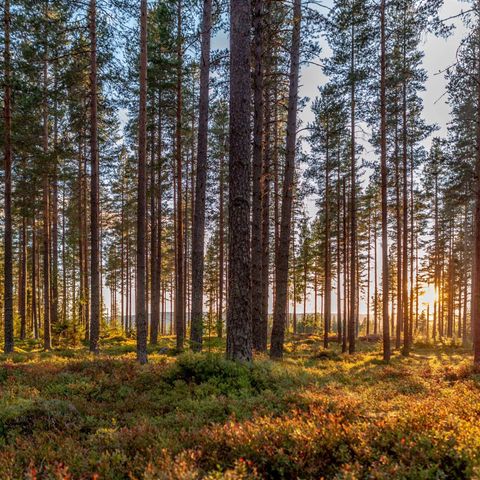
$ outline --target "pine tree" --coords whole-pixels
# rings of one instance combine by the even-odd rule
[[[251,136],[250,119],[250,99],[251,95],[250,78],[250,29],[251,21],[250,2],[243,0],[231,0],[230,7],[230,128],[229,189],[229,251],[227,325],[227,357],[234,360],[247,361],[252,360],[251,284],[250,229],[250,173],[251,169],[250,140]]]

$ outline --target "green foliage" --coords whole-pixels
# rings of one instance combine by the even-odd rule
[[[166,379],[169,383],[174,384],[179,381],[198,385],[206,384],[212,387],[220,394],[246,396],[259,393],[264,390],[270,387],[275,387],[272,383],[271,368],[266,364],[259,363],[251,365],[247,364],[241,364],[227,360],[223,356],[208,354],[209,355],[196,354],[188,352],[180,356],[170,370],[166,375]]]
[[[14,441],[17,435],[29,435],[38,430],[42,430],[55,431],[59,433],[67,429],[72,430],[78,429],[81,425],[81,416],[73,404],[62,400],[26,399],[18,398],[1,407],[0,414],[0,438],[4,442]]]
[[[330,350],[322,350],[322,338],[314,336],[297,337],[298,348],[281,363],[259,357],[252,365],[229,362],[219,353],[201,354],[185,353],[175,358],[158,352],[172,349],[172,338],[161,338],[159,345],[151,351],[150,363],[140,367],[135,361],[134,342],[119,336],[103,339],[103,353],[95,357],[82,348],[41,353],[35,350],[15,354],[16,363],[7,358],[0,369],[0,479],[35,478],[44,480],[95,478],[110,480],[207,479],[376,478],[455,479],[474,478],[480,467],[480,427],[475,420],[480,413],[480,396],[478,373],[473,370],[468,352],[459,346],[439,345],[418,345],[408,359],[396,354],[389,365],[382,364],[379,344],[359,342],[359,353],[352,356],[342,355],[335,343]],[[219,339],[211,344],[222,348]]]

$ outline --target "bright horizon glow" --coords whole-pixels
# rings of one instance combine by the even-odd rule
[[[428,305],[430,308],[430,312],[433,313],[434,306],[435,302],[438,297],[438,293],[435,288],[433,284],[428,284],[425,289],[423,293],[419,297],[419,305],[421,306],[421,310],[426,310]]]

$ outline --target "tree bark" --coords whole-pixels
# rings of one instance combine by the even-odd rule
[[[386,0],[381,0],[381,71],[380,102],[381,116],[380,137],[381,159],[381,212],[382,234],[382,314],[383,336],[383,359],[386,363],[390,361],[390,355],[389,304],[389,278],[388,245],[388,221],[387,216],[388,212],[387,189],[388,182],[387,159],[387,136],[386,113],[386,59],[385,16]]]
[[[204,261],[205,213],[208,145],[209,88],[210,66],[210,51],[212,20],[212,0],[203,0],[203,14],[201,40],[200,86],[198,132],[196,177],[194,211],[192,230],[192,295],[191,318],[191,348],[195,351],[202,350],[203,332]]]
[[[270,356],[274,358],[282,358],[284,346],[287,301],[289,256],[291,231],[293,195],[297,125],[298,92],[299,76],[300,42],[302,13],[301,8],[301,0],[295,0],[294,4],[290,70],[289,79],[289,92],[287,122],[287,131],[285,165],[284,179],[282,191],[281,223],[279,245],[275,254],[276,274],[276,296],[274,309]]]
[[[224,226],[224,156],[222,152],[220,157],[219,174],[219,252],[219,316],[217,324],[217,334],[219,338],[223,338],[223,320],[224,298],[224,284],[225,274],[224,270],[225,262],[224,241],[225,237]]]
[[[10,0],[5,0],[4,5],[4,43],[5,47],[4,56],[4,165],[5,172],[4,177],[5,226],[4,241],[4,336],[4,353],[12,353],[14,349],[13,295],[13,277],[12,254],[12,154],[11,131],[11,64],[10,41],[11,16],[10,13]]]
[[[90,210],[90,233],[91,237],[90,260],[91,267],[90,276],[91,293],[90,302],[90,337],[89,348],[91,352],[98,353],[98,344],[100,329],[100,272],[99,261],[100,257],[99,246],[99,167],[98,140],[97,97],[97,46],[96,23],[96,0],[90,0],[89,7],[90,66],[90,147],[91,169]]]
[[[395,172],[395,201],[396,223],[397,230],[396,233],[396,239],[397,247],[396,251],[397,261],[397,304],[396,327],[395,348],[400,350],[401,344],[401,334],[403,327],[403,287],[402,280],[403,276],[402,263],[402,239],[403,241],[402,231],[403,225],[401,219],[401,210],[400,203],[401,199],[400,194],[400,164],[398,144],[398,122],[395,128]]]
[[[271,142],[271,106],[270,93],[267,89],[266,94],[266,98],[264,122],[265,130],[265,146],[263,158],[263,166],[261,186],[262,210],[262,278],[261,282],[262,286],[262,328],[260,329],[261,341],[260,338],[256,347],[259,351],[266,352],[268,339],[269,296],[269,277],[270,255],[270,179],[271,149],[270,140]]]
[[[183,350],[185,333],[184,329],[185,325],[185,309],[184,260],[184,242],[183,209],[182,162],[182,81],[183,59],[182,22],[182,0],[178,0],[177,19],[177,73],[176,96],[177,94],[175,145],[177,198],[176,207],[176,277],[175,310],[176,346],[178,351]]]
[[[31,248],[32,262],[32,272],[31,276],[32,294],[32,306],[33,334],[35,339],[39,339],[39,320],[37,302],[37,249],[36,232],[35,211],[34,213],[32,223],[32,244]]]
[[[49,351],[52,347],[51,338],[51,310],[50,269],[51,265],[50,258],[50,196],[49,173],[49,165],[45,163],[43,175],[43,260],[44,314],[44,349]],[[45,44],[44,51],[43,74],[43,103],[42,107],[43,123],[43,152],[46,158],[48,154],[49,144],[48,115],[48,43]],[[47,42],[47,34],[45,31],[45,41]],[[46,7],[48,13],[48,1]]]
[[[355,60],[355,20],[352,16],[351,35],[351,111],[351,159],[350,172],[351,180],[350,203],[350,300],[350,308],[348,326],[348,349],[350,354],[355,352],[356,323],[355,320],[356,315],[357,279],[356,259],[357,241],[356,200],[356,147],[355,128],[356,106]]]
[[[21,247],[20,270],[20,278],[19,301],[20,329],[20,339],[24,340],[26,337],[27,309],[27,240],[26,219],[24,215],[22,219],[21,238]]]
[[[475,184],[474,188],[475,196],[474,219],[473,260],[472,287],[471,310],[473,338],[474,356],[474,364],[480,367],[480,49],[477,44],[477,61],[476,84],[477,91],[476,120],[476,151],[475,174]],[[480,44],[480,19],[479,17],[477,28],[477,43]],[[480,8],[480,0],[477,0],[477,8]]]
[[[331,281],[331,258],[330,235],[330,171],[329,130],[329,123],[327,118],[326,125],[326,148],[325,171],[325,253],[325,262],[324,266],[325,270],[325,281],[324,304],[324,348],[328,348],[329,344],[329,337],[331,322]]]
[[[402,258],[402,290],[403,312],[404,336],[404,342],[402,352],[403,356],[408,356],[410,349],[410,333],[412,314],[409,310],[408,287],[408,209],[408,184],[407,180],[408,166],[408,156],[407,152],[408,142],[407,111],[407,97],[406,60],[406,46],[404,37],[403,44],[403,58],[404,66],[402,92],[402,156],[403,192],[402,197],[403,203],[402,207],[403,211],[403,229]]]
[[[336,287],[337,291],[337,342],[341,345],[342,337],[342,311],[341,276],[342,272],[341,257],[341,204],[340,189],[341,185],[340,174],[340,162],[337,172],[337,205],[336,228],[337,232],[336,241],[336,253],[337,275]]]
[[[251,135],[250,118],[251,97],[250,50],[251,6],[249,0],[230,0],[230,147],[229,170],[229,249],[227,335],[227,358],[244,362],[252,360],[252,324],[251,301],[250,208]]]
[[[140,88],[139,111],[138,148],[138,175],[137,198],[137,238],[136,261],[136,284],[135,309],[137,340],[137,359],[141,365],[147,363],[147,326],[146,303],[146,157],[147,153],[146,136],[146,126],[147,118],[146,107],[147,85],[147,0],[141,0],[140,25]]]
[[[252,316],[253,346],[256,351],[266,351],[266,331],[263,320],[262,307],[262,187],[262,168],[264,152],[263,135],[264,123],[264,85],[263,50],[264,46],[263,37],[264,4],[263,0],[253,0],[253,28],[254,32],[253,43],[253,61],[254,65],[253,82],[254,116],[252,182],[252,224],[251,228],[252,282]]]

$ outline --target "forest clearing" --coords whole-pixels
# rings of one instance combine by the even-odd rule
[[[352,356],[341,353],[337,347],[325,351],[320,337],[306,335],[287,339],[287,356],[283,362],[273,362],[264,357],[250,365],[234,363],[223,358],[221,341],[213,337],[205,347],[211,353],[174,355],[175,339],[170,337],[162,338],[158,347],[149,351],[149,364],[142,367],[135,363],[135,343],[118,336],[102,340],[102,354],[94,359],[84,347],[46,352],[31,343],[2,364],[0,372],[0,478],[5,479],[198,479],[377,478],[433,478],[460,479],[477,478],[480,473],[480,374],[473,371],[470,352],[457,345],[439,344],[434,346],[418,343],[409,358],[394,354],[389,365],[384,365],[378,342],[359,341],[359,352]]]

